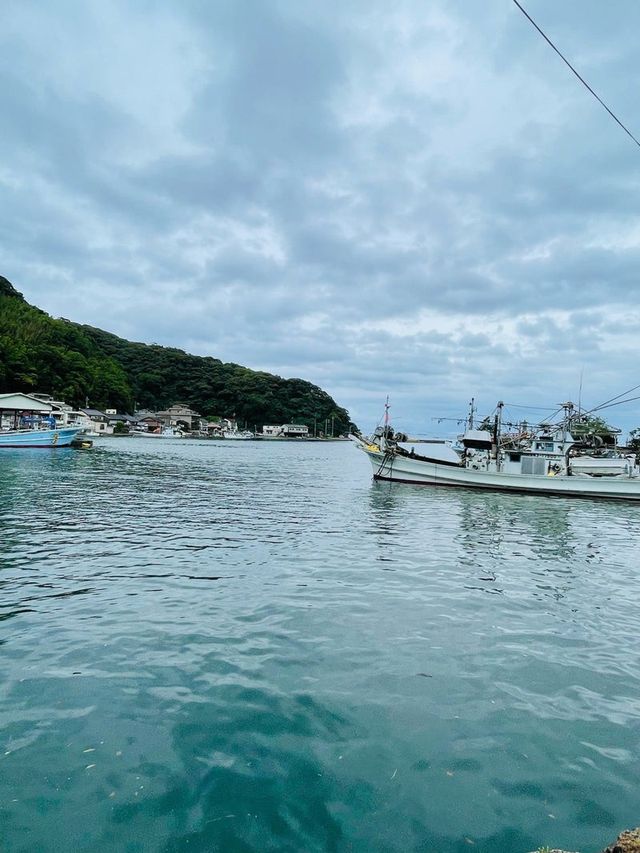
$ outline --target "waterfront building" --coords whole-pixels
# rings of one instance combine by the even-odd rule
[[[114,426],[110,426],[108,417],[104,412],[94,409],[86,408],[81,410],[85,420],[84,428],[93,433],[102,434],[112,434]]]
[[[181,403],[176,403],[166,410],[155,413],[156,418],[165,426],[172,427],[176,427],[182,425],[186,425],[189,430],[194,429],[198,429],[201,415],[186,405]]]
[[[137,429],[141,432],[150,432],[152,433],[161,430],[163,425],[162,423],[155,414],[147,412],[137,412]]]
[[[309,433],[309,429],[306,425],[296,424],[284,424],[281,428],[281,435],[284,437],[308,437]]]
[[[270,437],[291,438],[304,438],[309,437],[309,430],[306,425],[298,424],[284,424],[282,425],[264,425],[262,429],[262,435]]]

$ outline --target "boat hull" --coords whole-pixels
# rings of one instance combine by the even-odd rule
[[[175,431],[171,428],[167,428],[159,432],[154,432],[140,433],[141,436],[145,438],[164,439],[180,439],[185,438],[185,434],[179,431]]]
[[[47,429],[19,430],[4,432],[0,432],[0,449],[7,448],[42,448],[69,447],[82,428],[65,427],[58,429]]]
[[[419,485],[446,486],[508,492],[573,497],[582,497],[640,501],[640,479],[626,476],[608,477],[591,477],[587,475],[572,475],[541,476],[470,470],[461,466],[444,464],[373,450],[371,445],[359,445],[369,458],[372,465],[375,479]]]

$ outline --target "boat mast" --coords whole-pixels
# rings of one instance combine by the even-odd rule
[[[390,422],[389,411],[390,407],[389,402],[389,396],[387,395],[385,403],[383,436],[382,437],[385,446],[381,449],[387,450],[389,428],[389,420]]]
[[[474,416],[476,409],[474,404],[475,400],[472,396],[469,406],[468,425],[468,430],[472,430],[474,426]]]
[[[495,418],[495,441],[496,453],[495,457],[496,463],[496,471],[500,471],[500,444],[501,432],[502,414],[504,403],[503,401],[499,401],[497,405],[497,412]]]
[[[567,431],[570,427],[574,405],[572,402],[569,401],[562,404],[562,407],[564,411],[564,415],[562,425],[562,443],[563,451],[566,444]]]

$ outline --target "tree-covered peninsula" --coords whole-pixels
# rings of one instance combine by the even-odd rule
[[[194,356],[178,349],[127,341],[102,330],[51,317],[43,311],[29,304],[7,279],[0,276],[0,393],[15,391],[48,393],[75,406],[89,405],[97,409],[112,408],[125,412],[140,409],[161,410],[178,401],[187,404],[205,416],[235,417],[251,427],[292,422],[305,424],[311,429],[324,430],[326,424],[332,424],[335,436],[350,430],[350,415],[320,388],[302,379],[287,379],[209,357]]]

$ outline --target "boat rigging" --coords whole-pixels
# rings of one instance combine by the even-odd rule
[[[356,443],[370,458],[375,479],[426,485],[441,485],[564,496],[640,500],[640,472],[634,455],[616,447],[619,430],[610,427],[607,433],[599,435],[594,432],[590,420],[591,413],[614,403],[614,398],[585,413],[571,401],[562,402],[546,422],[532,424],[523,421],[510,421],[503,418],[505,403],[500,400],[492,413],[478,424],[474,397],[470,402],[464,430],[455,446],[448,447],[448,455],[419,454],[402,446],[407,436],[395,433],[389,422],[389,404],[387,398],[383,425],[379,425],[370,437],[351,436]],[[618,396],[618,405],[626,401],[630,390]]]

